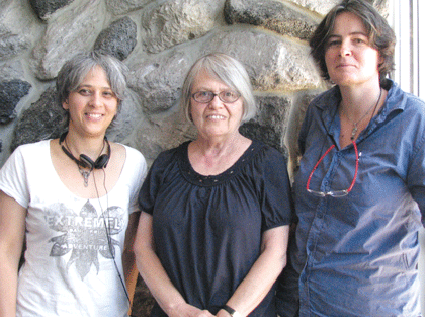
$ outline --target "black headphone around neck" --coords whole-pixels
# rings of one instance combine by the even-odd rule
[[[72,153],[65,148],[62,144],[66,137],[68,133],[68,130],[61,135],[59,142],[60,145],[62,145],[62,149],[69,158],[70,158],[80,166],[84,168],[89,168],[90,170],[95,169],[101,169],[106,167],[109,161],[111,149],[110,150],[110,145],[105,135],[104,139],[105,143],[106,141],[107,147],[107,153],[99,156],[94,162],[90,157],[86,156],[88,155],[82,154],[80,155],[80,159],[75,158]]]

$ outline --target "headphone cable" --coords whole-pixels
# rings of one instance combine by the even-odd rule
[[[125,285],[123,281],[122,275],[120,273],[116,262],[115,259],[113,247],[111,240],[110,233],[109,220],[108,222],[108,226],[106,225],[106,221],[102,206],[100,202],[100,199],[94,173],[93,174],[93,178],[95,186],[96,193],[101,211],[101,213],[104,225],[106,236],[108,243],[109,250],[119,279],[129,305],[131,305],[131,302]],[[106,173],[103,167],[102,170],[104,175],[103,180],[103,186],[105,191],[107,208],[106,211],[108,214],[108,220],[109,218],[109,206],[108,195],[106,185]]]

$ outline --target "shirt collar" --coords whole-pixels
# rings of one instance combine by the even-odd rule
[[[334,86],[322,95],[323,96],[316,105],[320,109],[322,110],[322,118],[325,126],[329,134],[334,136],[335,138],[339,137],[340,122],[338,116],[338,109],[337,105],[340,103],[341,97],[339,86]],[[378,125],[385,121],[387,118],[391,117],[404,110],[406,106],[406,102],[403,102],[404,94],[398,85],[393,80],[388,79],[384,89],[388,90],[388,94],[381,109],[367,129],[371,131]]]

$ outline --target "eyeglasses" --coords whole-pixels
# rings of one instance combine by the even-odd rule
[[[324,154],[319,160],[314,167],[309,176],[306,187],[307,191],[317,196],[324,197],[328,195],[334,197],[342,197],[348,194],[352,189],[355,183],[358,171],[358,166],[359,156],[357,148],[355,141],[351,141],[354,147],[356,159],[354,176],[352,181],[350,185],[347,189],[342,190],[338,190],[325,192],[321,191],[317,191],[310,189],[310,182],[315,171],[320,163],[326,156],[335,146],[336,145],[332,145]]]
[[[211,101],[216,96],[218,96],[221,101],[227,103],[231,103],[235,102],[240,98],[241,94],[238,92],[230,90],[225,90],[218,93],[217,94],[210,91],[199,91],[192,94],[192,98],[196,101],[202,103],[207,103]]]

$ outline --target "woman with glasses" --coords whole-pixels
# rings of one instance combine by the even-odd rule
[[[290,249],[292,267],[299,276],[292,287],[298,287],[299,316],[420,316],[418,266],[418,231],[424,223],[425,211],[425,102],[405,92],[386,76],[393,68],[395,37],[393,30],[372,6],[361,0],[345,0],[333,8],[319,25],[310,40],[313,56],[319,66],[324,78],[335,84],[331,89],[318,96],[309,106],[299,138],[299,147],[302,157],[294,182],[295,208],[298,220],[294,241]],[[279,292],[279,315],[286,316],[297,309],[295,301],[291,300],[292,293],[285,288],[291,279],[289,267],[282,276],[282,288]]]
[[[241,135],[238,130],[242,122],[255,115],[255,104],[248,74],[240,63],[227,55],[217,53],[202,57],[190,69],[183,85],[181,104],[188,118],[198,130],[197,139],[160,154],[154,163],[142,187],[139,197],[142,214],[135,244],[137,264],[141,274],[156,300],[151,316],[242,316],[275,317],[275,281],[286,262],[286,251],[288,230],[291,214],[291,200],[285,160],[279,152],[257,141],[253,141]]]

